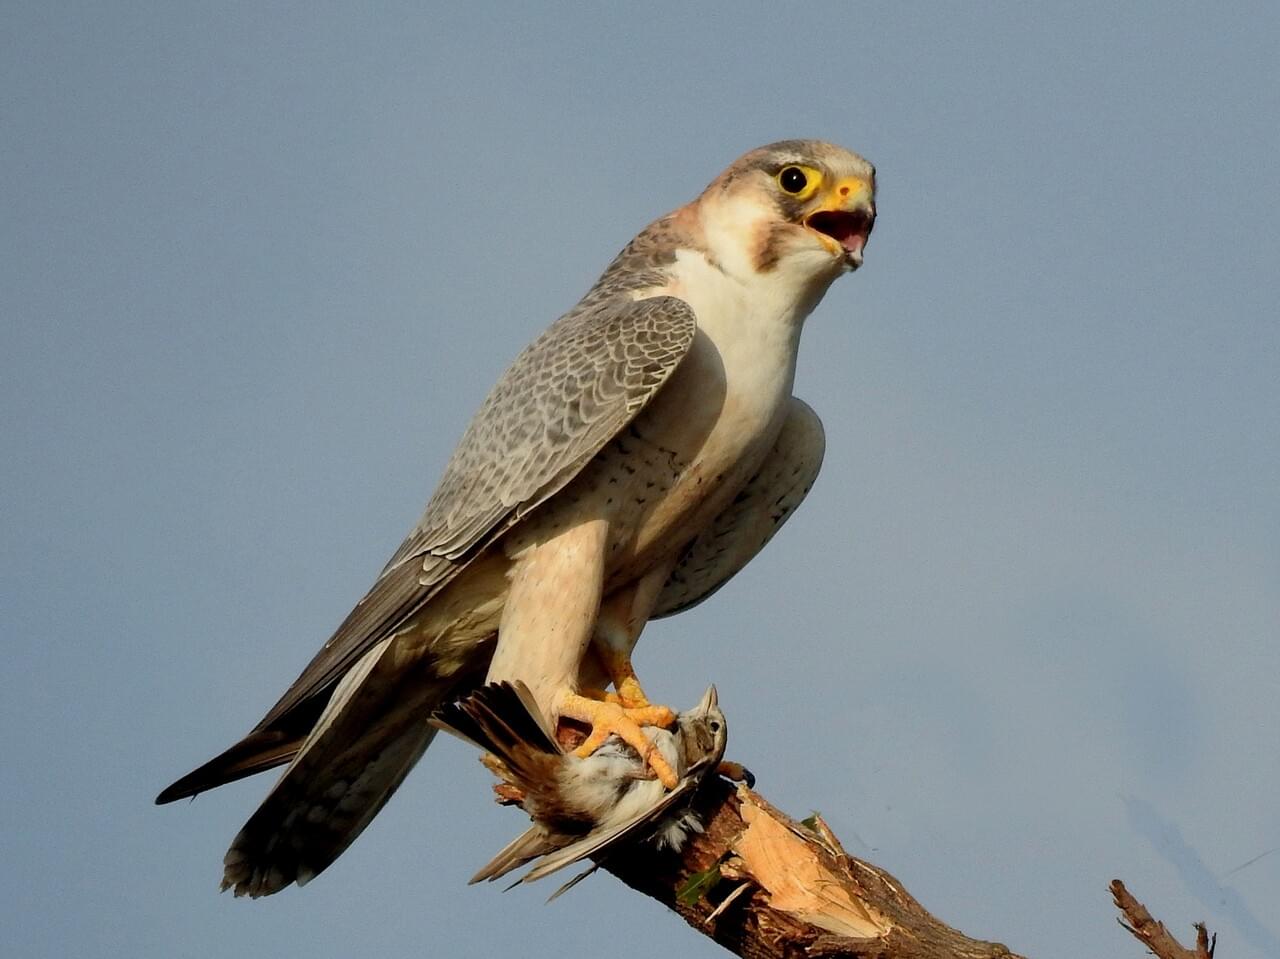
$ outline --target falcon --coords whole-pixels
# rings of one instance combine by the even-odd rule
[[[859,267],[875,218],[875,169],[859,155],[822,141],[790,140],[755,149],[734,162],[692,202],[653,222],[626,245],[580,302],[522,352],[495,385],[464,433],[422,517],[361,600],[266,716],[239,742],[162,791],[156,802],[167,803],[288,762],[281,778],[238,834],[224,860],[223,888],[256,897],[307,881],[336,860],[383,806],[434,738],[433,710],[487,682],[522,682],[550,722],[580,723],[588,734],[576,753],[588,756],[614,735],[642,753],[663,785],[674,789],[679,776],[660,752],[649,748],[642,726],[671,726],[676,714],[648,699],[631,664],[632,651],[646,622],[688,608],[715,592],[762,548],[808,492],[821,463],[825,438],[817,415],[792,393],[801,328],[834,279]]]

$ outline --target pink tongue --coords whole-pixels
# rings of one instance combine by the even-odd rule
[[[847,251],[855,253],[860,252],[865,244],[868,232],[865,221],[858,217],[840,214],[823,216],[820,226]]]
[[[873,223],[870,217],[854,213],[834,212],[823,211],[815,214],[809,222],[810,226],[835,240],[854,260],[860,260],[862,253]]]

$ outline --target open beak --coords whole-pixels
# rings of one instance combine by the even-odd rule
[[[804,225],[822,236],[827,247],[835,254],[840,255],[849,269],[856,269],[862,264],[864,248],[875,221],[874,186],[869,180],[859,177],[846,177],[836,182],[826,195],[823,206],[804,218]]]

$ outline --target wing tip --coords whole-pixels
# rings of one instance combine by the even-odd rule
[[[198,790],[188,790],[182,787],[184,786],[181,779],[162,790],[153,800],[154,805],[161,806],[174,802],[180,799],[189,797],[193,798],[198,794]]]
[[[297,751],[300,740],[286,732],[271,732],[252,733],[217,756],[165,787],[155,798],[154,805],[165,805],[184,798],[193,798],[198,794],[288,762]]]

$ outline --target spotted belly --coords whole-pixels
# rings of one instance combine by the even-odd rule
[[[514,556],[527,547],[547,540],[583,521],[603,517],[609,521],[605,563],[605,593],[631,582],[665,562],[674,562],[689,544],[722,513],[757,470],[776,437],[777,428],[737,429],[730,423],[699,424],[694,416],[685,419],[674,432],[662,429],[663,420],[643,414],[596,456],[570,485],[536,513],[506,543],[508,555]]]

